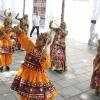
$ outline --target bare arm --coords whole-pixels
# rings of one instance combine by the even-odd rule
[[[14,31],[12,32],[15,32],[18,39],[18,40],[22,46],[25,50],[26,52],[30,52],[34,47],[35,46],[33,42],[32,43],[31,39],[29,39],[27,35],[26,35],[24,31],[22,31],[20,27],[16,26],[14,26],[12,30]]]
[[[34,20],[32,20],[32,22],[34,25],[35,26]]]
[[[4,16],[0,15],[0,17],[5,18]]]
[[[18,19],[19,13],[15,16],[15,19],[20,20],[22,19],[20,18],[19,17]]]
[[[53,21],[52,20],[49,24],[49,28],[53,30],[57,29],[52,26]]]
[[[4,16],[6,16],[6,14],[7,8],[4,12]]]
[[[64,34],[60,34],[65,37],[68,35],[68,31],[64,32],[64,31],[61,32]]]
[[[34,26],[36,26],[34,22],[35,15],[34,17],[33,15],[32,22]]]

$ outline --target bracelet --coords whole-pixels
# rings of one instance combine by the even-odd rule
[[[42,59],[39,60],[40,64],[43,64],[45,62],[46,58]]]

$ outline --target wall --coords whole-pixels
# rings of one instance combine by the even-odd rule
[[[65,20],[67,23],[69,33],[69,37],[74,38],[76,40],[78,40],[84,42],[88,42],[88,41],[90,34],[89,30],[90,30],[91,19],[92,9],[92,0],[91,1],[90,3],[90,0],[68,0],[66,1],[65,16]]]
[[[100,37],[100,19],[100,0],[65,0],[65,22],[67,23],[67,27],[69,32],[68,37],[70,37],[74,39],[82,41],[87,43],[91,33],[90,31],[91,25],[91,20],[95,20],[97,21],[95,27],[95,33],[98,33],[98,37]],[[56,20],[53,25],[56,27],[58,27],[60,23],[61,15],[62,0],[47,0],[46,11],[45,28],[43,29],[48,30],[50,20],[53,20],[58,19],[60,20]],[[23,0],[0,0],[0,14],[3,14],[4,9],[9,8],[11,8],[13,14],[13,18],[15,22],[16,20],[14,18],[17,13],[20,13],[20,16],[18,17],[22,17],[23,9]],[[32,26],[32,18],[33,4],[33,0],[26,0],[26,6],[25,13],[29,15],[30,26],[30,30]],[[12,1],[12,5],[11,3]]]
[[[95,33],[98,33],[98,38],[100,38],[100,0],[93,0],[93,9],[94,7],[92,14],[92,19],[95,20],[96,20],[95,31]]]
[[[56,24],[53,25],[57,27],[58,27],[60,22],[61,16],[61,12],[62,0],[57,1],[59,0],[47,0],[46,8],[46,12],[45,23],[45,29],[48,30],[49,26],[50,19],[51,20],[56,20],[55,22],[58,26],[54,25]]]
[[[28,14],[29,18],[29,27],[30,25],[29,30],[29,32],[32,28],[32,18],[33,14],[32,16],[33,12],[33,0],[26,0],[25,13],[26,14]]]
[[[13,19],[13,23],[16,23],[16,25],[19,21],[16,20],[15,17],[17,14],[18,13],[19,13],[19,17],[20,19],[23,15],[23,0],[0,0],[0,15],[4,15],[4,10],[6,9],[10,9],[8,8],[12,9],[9,11],[11,11],[13,16],[12,15]],[[32,26],[32,19],[33,5],[33,0],[26,0],[26,4],[25,7],[26,5],[25,10],[25,14],[28,14],[29,18],[30,25],[30,29],[28,30],[31,30]]]
[[[95,19],[96,20],[97,20],[96,28],[95,31],[99,33],[98,34],[100,33],[99,26],[100,20],[99,15],[100,17],[100,0],[65,0],[65,21],[67,24],[67,26],[69,33],[68,37],[70,37],[76,40],[83,41],[81,42],[85,42],[87,43],[90,36],[90,30],[91,24],[91,20]],[[47,17],[48,19],[48,15],[52,17],[52,15],[54,19],[58,19],[57,18],[59,19],[61,16],[61,9],[60,11],[61,7],[62,3],[61,4],[62,0],[59,0],[59,3],[58,0],[55,0],[55,3],[54,0],[48,0],[47,11]],[[46,28],[48,25],[48,21],[47,19],[46,26],[47,24]],[[49,4],[50,2],[50,6]]]
[[[17,23],[16,22],[19,22],[17,20],[15,20],[15,17],[18,12],[20,14],[19,17],[22,17],[22,12],[23,12],[23,0],[0,0],[0,4],[1,4],[0,13],[2,15],[4,14],[4,11],[5,9],[9,9],[9,8],[12,9],[10,10],[12,13],[13,16],[12,17],[13,17],[13,22]],[[9,10],[8,11],[9,11]]]

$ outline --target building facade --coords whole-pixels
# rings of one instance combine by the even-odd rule
[[[33,13],[36,13],[34,12],[38,10],[41,17],[44,18],[45,18],[46,8],[46,1],[48,0],[34,0],[33,3]]]
[[[45,21],[46,7],[46,1],[48,0],[33,0],[33,13],[34,15],[36,11],[39,11],[40,19],[40,26],[44,27],[45,25]]]
[[[70,37],[77,40],[88,43],[90,41],[89,45],[95,45],[96,42],[100,37],[100,31],[99,27],[100,21],[100,0],[65,0],[65,9],[64,20],[67,24],[67,28],[69,32],[68,37]],[[40,15],[42,19],[40,24],[44,26],[44,29],[48,30],[49,28],[49,24],[50,20],[56,20],[53,25],[56,27],[58,27],[60,25],[61,13],[62,4],[62,0],[25,0],[26,2],[25,9],[25,13],[29,15],[30,26],[30,30],[32,26],[32,17],[36,10],[38,9],[40,11]],[[23,0],[0,0],[0,14],[4,14],[2,12],[7,8],[11,8],[11,9],[13,13],[13,20],[17,13],[20,13],[20,17],[22,16],[23,10]],[[95,43],[91,43],[94,42],[95,42]]]

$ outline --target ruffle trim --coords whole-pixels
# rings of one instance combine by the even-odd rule
[[[35,83],[24,80],[20,77],[18,76],[16,76],[11,86],[11,89],[17,91],[19,95],[25,96],[26,98],[33,99],[37,99],[38,100],[50,98],[52,95],[51,94],[55,89],[55,88],[51,82],[50,80],[49,82],[45,84],[41,82]]]

